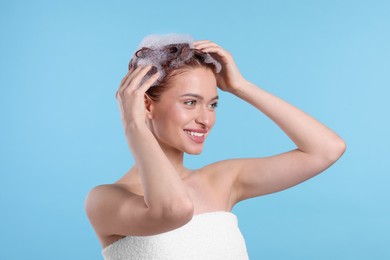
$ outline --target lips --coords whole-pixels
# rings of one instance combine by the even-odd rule
[[[199,144],[199,143],[203,143],[207,134],[207,130],[201,129],[184,129],[184,131],[191,140]]]

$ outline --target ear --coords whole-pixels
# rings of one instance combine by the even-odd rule
[[[145,108],[146,114],[146,118],[151,119],[153,118],[154,105],[153,102],[154,102],[145,92],[144,96]]]

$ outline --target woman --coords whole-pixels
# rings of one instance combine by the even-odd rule
[[[212,41],[193,41],[188,35],[172,35],[160,36],[153,35],[145,38],[129,64],[129,71],[122,81],[116,95],[119,104],[128,145],[134,157],[135,163],[131,169],[115,183],[97,186],[89,192],[85,205],[88,217],[102,245],[104,259],[248,259],[245,242],[237,226],[237,218],[230,210],[240,201],[283,190],[298,184],[322,172],[339,159],[346,149],[344,141],[328,128],[299,109],[249,82],[240,73],[230,53]],[[183,153],[198,154],[202,152],[204,142],[215,122],[215,110],[218,100],[217,87],[238,97],[251,104],[275,122],[291,139],[296,145],[296,149],[272,156],[260,158],[233,159],[216,162],[196,170],[191,170],[183,166]]]

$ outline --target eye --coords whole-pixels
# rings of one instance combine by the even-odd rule
[[[212,109],[216,109],[214,108],[218,107],[218,102],[213,102],[215,103],[210,104],[210,106]]]
[[[193,106],[196,104],[196,100],[187,100],[189,101],[185,101],[184,104],[188,105]]]

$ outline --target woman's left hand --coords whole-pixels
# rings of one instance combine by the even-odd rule
[[[217,85],[221,90],[233,93],[234,91],[238,90],[245,80],[241,74],[230,52],[229,52],[213,42],[208,40],[204,40],[200,41],[194,41],[194,47],[204,52],[208,53],[219,62],[221,63],[222,68],[219,73],[215,73],[217,81]]]

